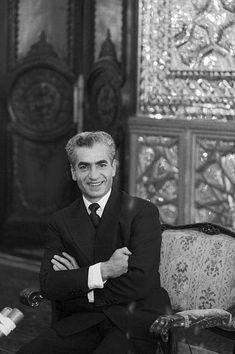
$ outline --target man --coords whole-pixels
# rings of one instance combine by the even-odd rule
[[[165,290],[161,288],[158,270],[160,256],[161,234],[157,208],[149,202],[115,190],[113,182],[117,167],[115,143],[110,135],[104,132],[83,132],[72,137],[67,144],[66,149],[71,167],[72,179],[76,181],[82,196],[66,208],[55,213],[49,226],[45,252],[40,273],[41,290],[45,298],[52,300],[59,316],[53,323],[51,328],[20,350],[20,354],[48,353],[107,354],[123,354],[127,353],[144,354],[156,353],[157,339],[150,336],[149,327],[159,314],[166,313],[170,307],[169,299]]]

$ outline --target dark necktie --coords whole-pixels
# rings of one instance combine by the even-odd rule
[[[99,207],[100,207],[98,203],[93,203],[91,204],[90,204],[89,208],[91,212],[90,215],[91,220],[94,226],[97,227],[99,223],[100,219],[99,215],[97,215],[96,211],[97,211]]]

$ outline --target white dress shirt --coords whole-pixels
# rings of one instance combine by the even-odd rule
[[[101,263],[97,263],[89,267],[88,274],[88,288],[92,291],[88,292],[88,301],[92,303],[94,302],[94,293],[93,289],[99,288],[103,288],[105,283],[102,278],[101,273]],[[97,209],[96,213],[101,217],[103,213],[106,204],[108,200],[111,193],[111,188],[110,191],[98,201],[96,202],[101,206]],[[92,203],[86,199],[83,194],[83,200],[88,213],[89,215],[91,211],[90,211],[89,207]]]

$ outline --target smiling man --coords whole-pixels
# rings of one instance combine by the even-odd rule
[[[55,213],[48,227],[48,235],[40,273],[41,289],[44,297],[52,301],[56,310],[57,316],[51,327],[30,343],[20,349],[19,354],[55,354],[59,353],[96,354],[155,354],[158,339],[151,337],[148,329],[159,314],[169,313],[170,303],[166,291],[161,288],[158,270],[160,257],[161,235],[158,210],[156,206],[145,200],[131,196],[114,188],[113,183],[117,167],[115,143],[110,135],[104,132],[83,132],[72,137],[68,142],[66,148],[71,168],[72,179],[76,182],[81,192],[81,197],[66,208]]]
[[[71,171],[73,180],[77,182],[79,188],[85,198],[91,202],[96,202],[104,196],[111,190],[112,184],[116,171],[115,148],[112,141],[103,133],[102,134],[103,142],[99,141],[95,141],[93,146],[82,146],[73,148],[73,144],[76,139],[71,139],[67,146],[67,150],[71,165]],[[83,144],[81,139],[79,144]],[[99,134],[95,135],[92,136],[99,136]]]

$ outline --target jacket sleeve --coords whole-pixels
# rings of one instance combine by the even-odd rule
[[[141,209],[133,218],[130,229],[130,240],[128,245],[126,245],[133,254],[129,257],[128,272],[117,278],[109,279],[105,284],[104,289],[94,289],[96,307],[114,304],[126,304],[132,301],[144,299],[149,293],[153,287],[160,287],[160,279],[158,271],[160,259],[161,236],[161,232],[158,209],[153,204],[146,202]]]
[[[89,292],[88,285],[88,266],[82,267],[78,269],[73,270],[69,270],[55,271],[51,262],[51,260],[55,254],[61,255],[62,251],[67,251],[69,253],[64,244],[62,235],[63,231],[59,225],[55,217],[54,217],[48,226],[47,235],[47,239],[45,247],[44,255],[42,260],[40,272],[40,285],[42,293],[44,297],[50,300],[56,300],[60,301],[83,297],[86,302],[87,300],[87,293]]]

